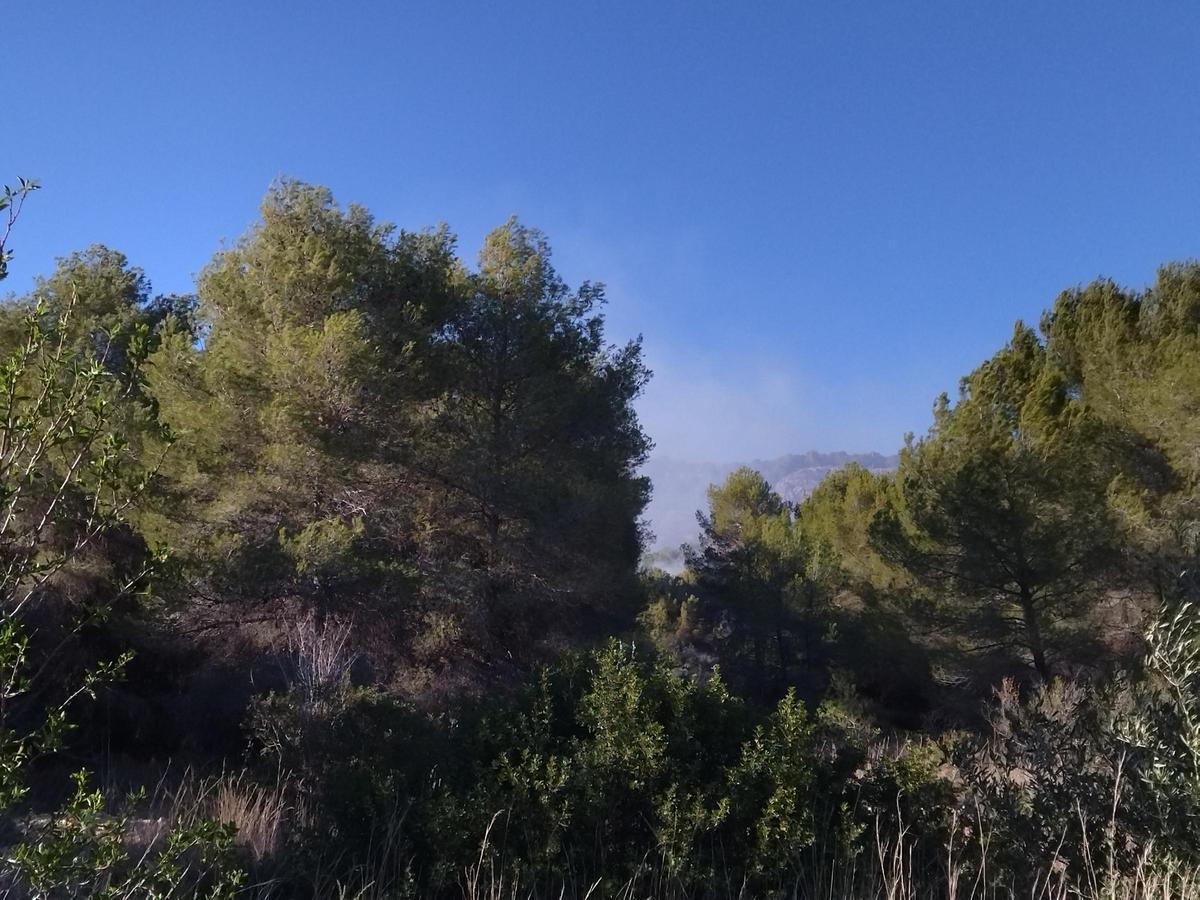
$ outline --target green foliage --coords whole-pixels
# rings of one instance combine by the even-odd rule
[[[895,503],[893,483],[889,476],[877,475],[860,466],[853,464],[828,475],[800,505],[797,512],[804,533],[813,546],[813,561],[810,566],[825,579],[864,593],[872,589],[881,590],[897,587],[903,581],[903,573],[882,559],[870,542],[869,527],[873,517]]]
[[[1161,597],[1179,597],[1179,572],[1190,567],[1198,552],[1197,467],[1197,431],[1193,398],[1200,381],[1196,352],[1200,347],[1195,312],[1200,286],[1200,266],[1191,262],[1163,266],[1149,289],[1135,293],[1104,280],[1061,295],[1043,318],[1042,327],[1047,336],[1047,349],[1067,375],[1070,390],[1105,424],[1108,451],[1120,455],[1125,473],[1118,497],[1118,520],[1122,527],[1124,568]]]
[[[180,548],[190,597],[219,597],[257,618],[279,609],[365,610],[390,622],[401,653],[412,657],[437,641],[419,623],[455,623],[440,630],[482,657],[534,649],[538,638],[569,623],[561,608],[603,607],[632,594],[647,484],[634,473],[649,446],[631,405],[648,378],[637,343],[614,349],[605,343],[598,284],[570,291],[553,270],[545,237],[512,221],[487,237],[477,273],[466,271],[446,230],[412,234],[376,223],[362,207],[338,208],[328,190],[290,181],[274,185],[261,207],[261,223],[204,268],[197,285],[204,343],[175,316],[167,317],[149,371],[151,392],[184,440],[183,452],[173,455],[160,509],[143,517],[143,528]]]
[[[86,773],[74,775],[74,791],[63,808],[38,825],[13,850],[8,863],[30,898],[97,898],[101,900],[128,900],[185,897],[217,899],[237,897],[244,875],[234,864],[232,848],[233,827],[204,821],[171,828],[161,840],[161,846],[148,848],[139,860],[132,859],[127,841],[133,827],[129,816],[112,816],[105,811],[101,792],[88,790]]]
[[[281,549],[292,561],[296,571],[300,575],[326,579],[353,573],[355,553],[364,533],[364,523],[360,516],[347,523],[339,519],[324,519],[311,522],[293,536],[280,534]]]
[[[907,569],[929,592],[919,598],[929,615],[959,640],[958,650],[1016,652],[1028,658],[1039,676],[1049,680],[1056,657],[1072,663],[1087,658],[1072,639],[1100,591],[1107,566],[1114,560],[1116,531],[1101,488],[1118,473],[1094,449],[1097,432],[1085,406],[1071,396],[1066,381],[1031,330],[1019,324],[1009,345],[964,380],[955,406],[944,395],[936,405],[930,435],[905,447],[896,481],[902,502],[882,509],[871,522],[872,545],[888,560]]]
[[[609,878],[629,877],[639,849],[661,840],[672,866],[697,865],[690,850],[723,819],[727,804],[717,783],[707,782],[734,759],[743,711],[717,677],[702,684],[675,677],[661,662],[638,658],[628,646],[613,643],[603,650],[543,674],[516,714],[495,718],[487,756],[496,760],[485,809],[501,810],[520,836],[519,846],[505,849],[531,865],[583,867]]]
[[[99,255],[63,264],[57,279],[40,285],[32,305],[6,314],[20,316],[22,332],[0,364],[0,542],[4,547],[0,589],[0,812],[10,817],[27,797],[32,765],[63,747],[74,702],[121,675],[132,657],[127,651],[75,674],[60,656],[65,640],[43,657],[32,658],[28,621],[55,596],[56,583],[109,535],[128,527],[128,512],[154,473],[141,464],[126,434],[130,421],[169,444],[171,433],[157,424],[154,407],[141,395],[141,365],[149,351],[148,327],[106,318],[103,304],[116,295],[134,304],[141,275],[126,272],[123,258]],[[228,830],[205,824],[170,831],[163,846],[136,859],[127,848],[128,819],[104,813],[101,793],[87,790],[85,772],[75,775],[75,790],[63,809],[53,810],[42,825],[33,820],[9,850],[4,875],[29,896],[50,898],[103,897],[232,896],[240,877],[224,858],[231,836]],[[120,600],[143,588],[161,556],[146,553],[105,592],[79,612],[75,630],[105,619]],[[101,283],[82,283],[65,273],[81,270]],[[17,207],[33,186],[22,181]],[[15,194],[5,189],[4,205],[11,205]]]
[[[1128,781],[1123,780],[1121,747],[1114,738],[1107,698],[1098,695],[1086,685],[1057,681],[1034,688],[1023,697],[1011,681],[999,688],[990,716],[990,736],[960,748],[959,769],[970,790],[974,816],[986,822],[1003,862],[1012,868],[1048,847],[1059,847],[1060,855],[1078,865],[1087,837],[1100,841],[1114,831],[1113,817],[1120,814],[1123,835],[1139,834],[1137,816],[1126,816],[1123,803],[1130,799]],[[1126,864],[1132,862],[1127,848],[1119,848]]]
[[[873,824],[897,822],[899,795],[905,815],[920,815],[930,834],[940,836],[954,797],[938,770],[942,757],[931,745],[912,742],[881,756],[871,749],[874,734],[851,715],[828,708],[811,717],[793,692],[761,718],[750,713],[716,675],[702,681],[676,675],[664,661],[616,642],[540,671],[520,698],[477,714],[466,711],[454,722],[422,715],[377,693],[347,687],[319,713],[295,690],[257,707],[255,731],[274,759],[300,776],[315,808],[323,810],[321,830],[303,839],[298,855],[320,854],[346,871],[386,834],[397,857],[388,869],[400,880],[437,893],[480,859],[518,884],[594,883],[608,893],[653,871],[671,880],[683,896],[719,896],[718,884],[743,884],[768,892],[801,877],[826,854],[867,853]]]
[[[7,277],[7,268],[13,252],[8,245],[10,236],[29,194],[41,187],[35,180],[19,178],[15,188],[5,184],[0,195],[0,213],[4,214],[5,220],[3,233],[0,237],[0,281]]]
[[[708,622],[707,641],[719,648],[719,658],[740,683],[760,689],[772,684],[777,695],[782,693],[800,650],[792,646],[799,630],[809,633],[819,627],[816,609],[819,588],[808,579],[809,548],[795,520],[793,510],[783,503],[759,473],[744,467],[732,473],[722,485],[709,487],[709,513],[701,518],[701,544],[688,552],[689,577],[695,581],[695,593],[700,601],[699,615]]]
[[[802,705],[790,691],[764,725],[760,725],[742,752],[741,758],[730,774],[734,795],[731,802],[735,816],[739,813],[751,823],[749,864],[757,874],[780,875],[796,868],[798,855],[815,840],[813,783],[816,761],[813,746],[813,730]]]
[[[600,284],[567,285],[554,269],[546,236],[512,219],[488,235],[475,268],[464,264],[447,229],[403,233],[320,188],[286,180],[271,187],[256,226],[202,269],[195,296],[151,297],[147,277],[118,252],[98,245],[60,260],[55,272],[0,311],[0,804],[20,828],[7,867],[36,896],[225,896],[237,886],[228,827],[183,823],[137,859],[126,848],[130,816],[109,811],[81,775],[67,804],[39,817],[30,775],[61,748],[98,755],[99,736],[70,730],[83,697],[103,697],[105,716],[145,703],[138,735],[179,728],[162,746],[214,765],[248,765],[296,802],[269,876],[280,896],[321,895],[353,883],[400,895],[475,893],[480,870],[502,875],[496,894],[703,897],[836,895],[835,866],[895,866],[911,878],[951,869],[986,892],[1076,890],[1101,850],[1111,877],[1132,874],[1156,842],[1183,866],[1200,860],[1195,828],[1200,792],[1200,644],[1195,625],[1200,499],[1195,398],[1200,387],[1200,265],[1168,265],[1142,293],[1101,281],[1060,296],[1037,332],[1019,323],[1007,345],[963,379],[957,399],[939,398],[928,434],[908,442],[894,476],[851,467],[832,474],[803,504],[786,504],[759,473],[742,468],[713,489],[682,575],[636,572],[648,483],[637,473],[650,447],[633,407],[649,376],[639,343],[607,344]],[[11,226],[33,185],[24,181],[0,199]],[[112,685],[140,665],[141,682],[119,697]],[[659,652],[636,651],[629,635],[648,635]],[[167,581],[160,546],[180,549]],[[1164,612],[1142,639],[1142,618],[1156,605]],[[206,731],[224,728],[226,742],[210,753]],[[152,654],[130,658],[127,635]],[[154,574],[158,604],[142,603]],[[1029,864],[1050,851],[1049,873]]]
[[[438,481],[453,488],[460,508],[455,523],[459,540],[468,537],[486,603],[493,607],[509,594],[538,590],[543,583],[556,594],[610,590],[633,573],[641,550],[637,518],[649,497],[647,481],[634,474],[650,447],[631,406],[649,378],[638,341],[619,348],[605,346],[600,308],[604,302],[603,286],[586,282],[572,293],[551,266],[549,243],[541,233],[512,220],[488,234],[479,258],[479,270],[467,280],[465,298],[433,347],[442,372],[451,374],[430,406],[431,415],[419,435],[428,447],[428,463]],[[541,548],[542,566],[531,568],[526,558],[530,546]]]
[[[1144,671],[1123,685],[1126,696],[1114,728],[1123,750],[1133,762],[1132,782],[1139,789],[1135,808],[1148,820],[1147,828],[1159,842],[1184,858],[1200,853],[1195,837],[1200,813],[1200,637],[1194,600],[1164,604],[1149,626]]]

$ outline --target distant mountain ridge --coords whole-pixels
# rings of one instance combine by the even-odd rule
[[[706,493],[708,486],[722,481],[739,466],[746,465],[759,471],[782,498],[796,503],[806,498],[828,473],[853,462],[875,472],[888,472],[898,465],[898,455],[885,455],[877,452],[855,453],[843,451],[830,452],[808,451],[764,460],[730,463],[690,462],[664,456],[654,456],[641,469],[653,482],[653,496],[644,516],[655,536],[649,547],[657,551],[674,551],[681,544],[694,542],[698,532],[696,512],[707,506]]]

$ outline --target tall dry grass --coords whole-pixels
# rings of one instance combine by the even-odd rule
[[[1079,822],[1064,826],[1062,840],[1020,874],[1024,889],[1018,889],[1013,874],[996,870],[994,839],[979,818],[971,829],[951,829],[951,834],[970,834],[969,843],[950,843],[932,853],[907,824],[889,827],[879,821],[855,854],[816,844],[792,881],[765,895],[720,875],[699,891],[672,874],[664,858],[652,851],[631,876],[615,879],[594,873],[565,879],[531,872],[506,856],[500,833],[504,813],[497,813],[480,841],[476,858],[462,871],[457,888],[437,896],[476,900],[746,900],[763,896],[791,900],[1200,900],[1200,868],[1170,860],[1146,846],[1130,871],[1119,871],[1108,848],[1122,839],[1116,833],[1088,836]],[[172,827],[205,818],[236,825],[238,843],[253,875],[242,894],[248,900],[283,900],[296,896],[327,900],[390,900],[419,897],[411,878],[420,861],[410,858],[402,840],[405,812],[400,810],[382,824],[351,870],[338,858],[295,859],[283,856],[289,840],[312,821],[294,784],[262,785],[238,772],[204,780],[189,773],[169,789],[161,785],[150,802],[155,814],[135,822],[142,831],[135,841],[149,848]],[[1069,835],[1082,835],[1078,852],[1070,864],[1063,846]],[[0,883],[0,900],[23,898]],[[294,871],[281,871],[285,859]]]
[[[244,859],[255,867],[266,868],[282,853],[289,837],[308,826],[311,820],[297,784],[284,780],[274,784],[262,784],[252,779],[244,771],[203,778],[188,770],[172,783],[164,776],[150,795],[146,807],[147,815],[133,820],[130,841],[142,846],[151,846],[175,827],[209,820],[236,827],[235,843]]]
[[[995,871],[991,835],[983,828],[974,833],[971,846],[946,845],[938,861],[928,859],[906,825],[895,831],[874,830],[866,851],[854,855],[814,852],[808,866],[793,882],[768,895],[789,900],[1200,900],[1200,868],[1157,855],[1153,847],[1145,848],[1131,871],[1119,872],[1106,848],[1117,835],[1107,835],[1095,842],[1084,835],[1079,862],[1073,867],[1065,861],[1061,846],[1048,848],[1045,857],[1031,861],[1021,880],[1033,887],[1017,888],[1013,874]],[[613,883],[600,876],[539,886],[521,881],[490,841],[490,826],[476,861],[464,871],[461,886],[462,900],[592,900],[599,897],[629,900],[750,900],[758,895],[746,884],[715,883],[700,892],[682,885],[667,872],[662,860],[648,860],[632,877]],[[338,896],[375,900],[394,895],[368,891]]]

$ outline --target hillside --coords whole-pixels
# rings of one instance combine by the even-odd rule
[[[653,459],[636,403],[651,378],[639,340],[616,346],[605,337],[600,286],[569,287],[551,264],[547,237],[511,218],[488,234],[473,269],[448,231],[395,232],[317,186],[287,180],[270,188],[257,225],[202,266],[195,297],[154,296],[144,272],[103,244],[70,254],[28,294],[0,304],[0,489],[6,501],[0,596],[0,893],[7,897],[323,900],[642,897],[664,900],[899,896],[941,900],[969,882],[977,900],[1181,897],[1166,882],[1199,883],[1200,631],[1200,472],[1196,397],[1200,392],[1200,263],[1170,264],[1139,294],[1101,282],[1059,295],[1036,331],[1025,325],[934,406],[932,426],[900,455],[807,452],[740,464]],[[640,559],[647,519],[666,552]],[[34,187],[23,181],[0,198],[19,204]]]

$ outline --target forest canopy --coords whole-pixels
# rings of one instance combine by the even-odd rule
[[[712,488],[678,575],[643,566],[650,443],[634,405],[650,379],[640,341],[610,342],[602,283],[567,284],[554,268],[548,237],[514,218],[499,225],[468,262],[447,227],[403,231],[315,186],[285,179],[270,187],[254,226],[201,267],[194,295],[154,295],[148,275],[114,248],[87,246],[0,308],[2,577],[0,796],[13,829],[4,876],[33,896],[232,896],[252,882],[285,896],[481,896],[480,878],[534,896],[797,896],[831,872],[846,895],[872,895],[883,879],[949,879],[941,861],[996,893],[1095,880],[1098,847],[1111,883],[1200,863],[1196,581],[1200,503],[1200,263],[1168,263],[1142,291],[1100,281],[1061,293],[1036,326],[1017,322],[1008,341],[934,404],[928,432],[908,438],[894,473],[840,468],[800,503],[785,502],[759,472],[743,467]],[[168,785],[173,812],[88,787]],[[123,849],[137,817],[166,823],[137,858]],[[32,185],[5,192],[10,228]],[[887,870],[885,853],[908,854],[917,870]]]

